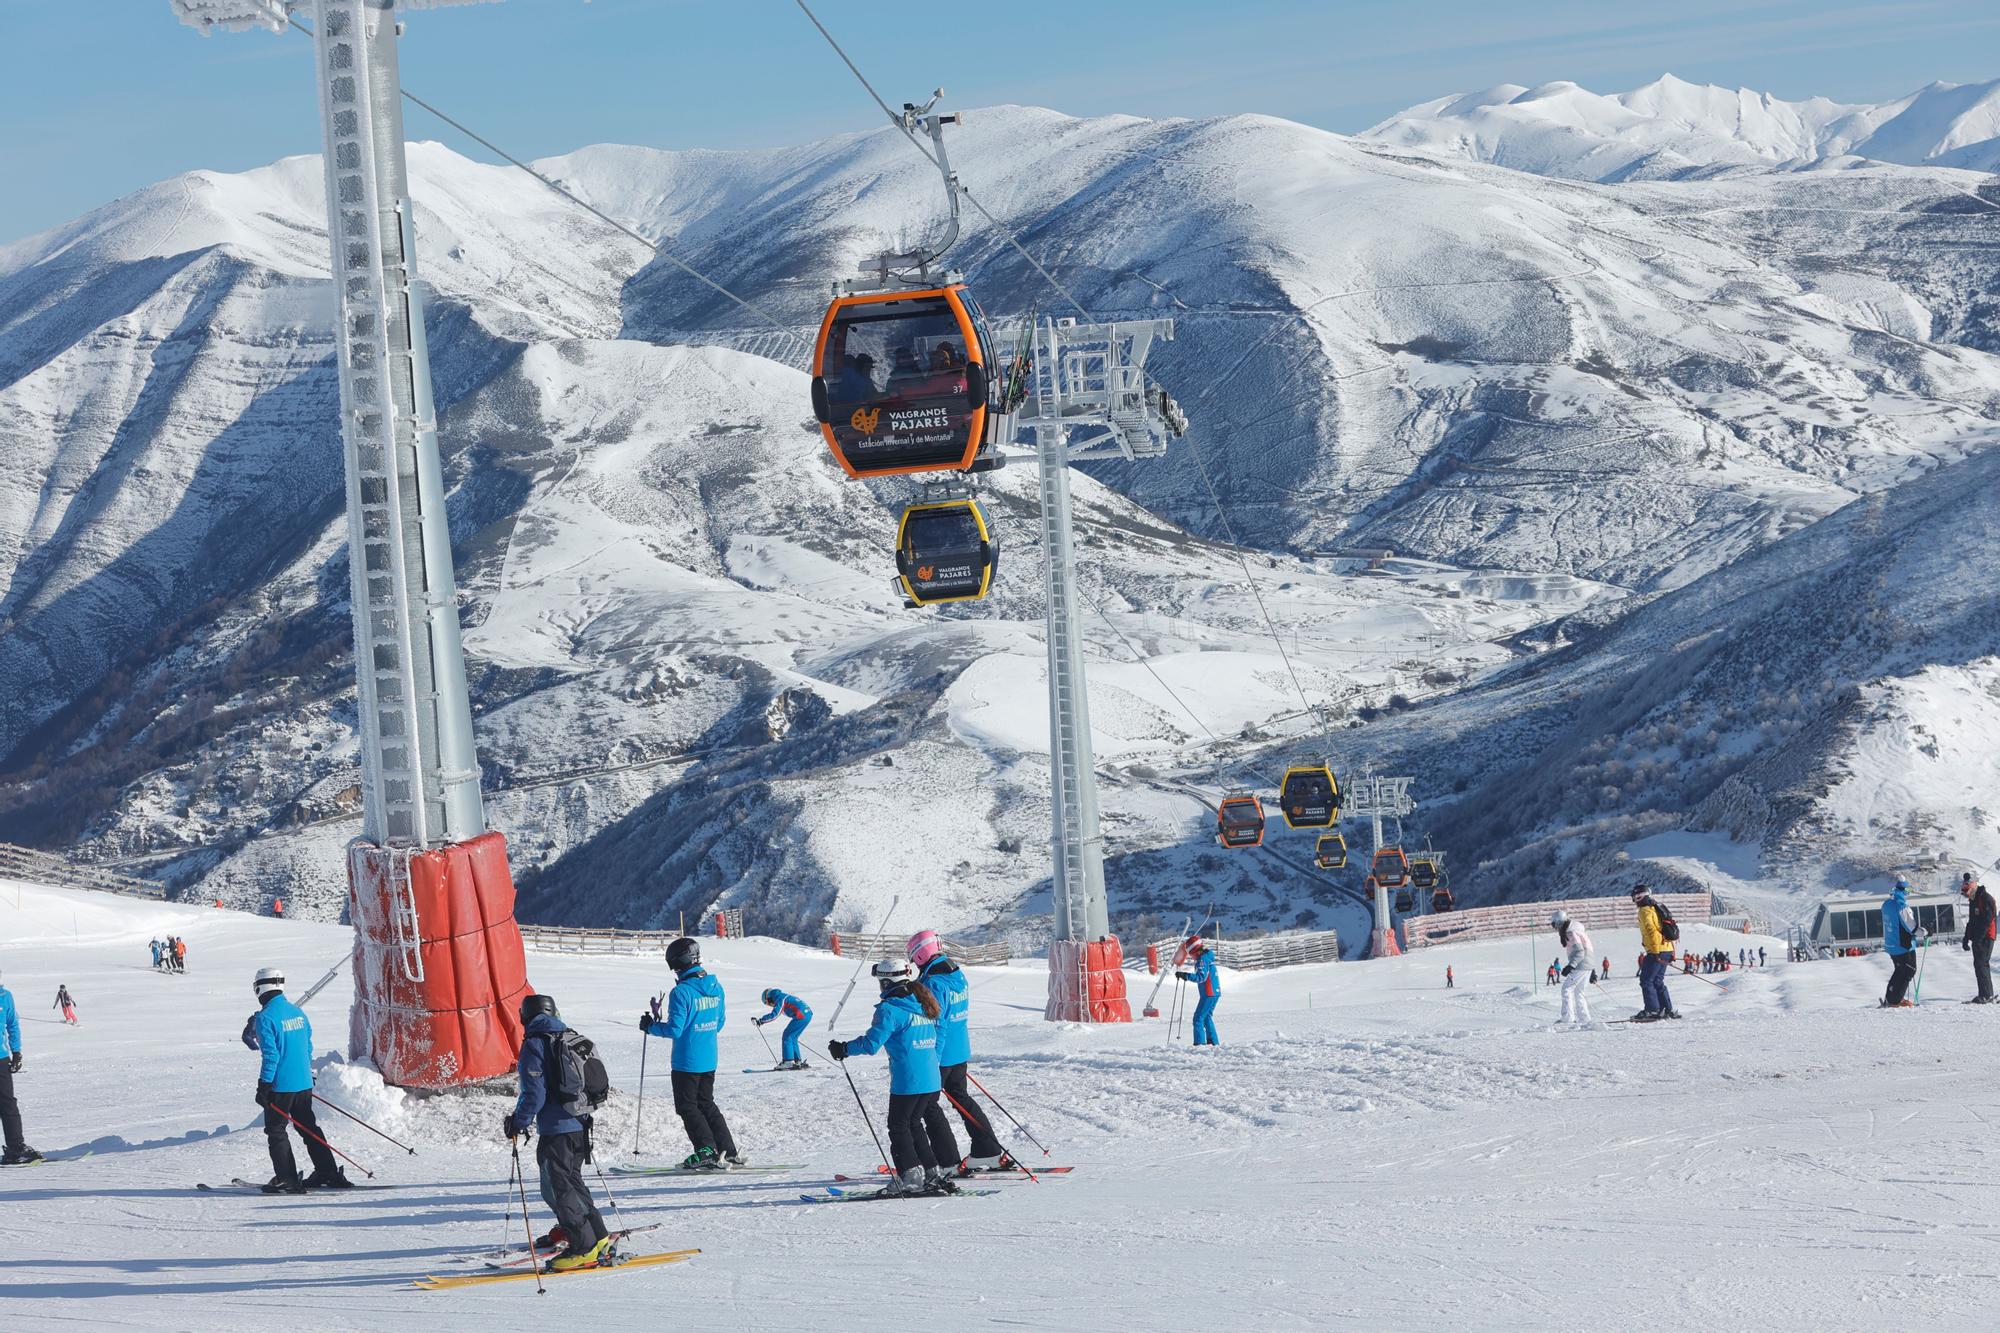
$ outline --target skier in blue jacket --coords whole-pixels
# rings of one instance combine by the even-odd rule
[[[16,1005],[11,992],[0,984],[0,1133],[4,1133],[4,1156],[0,1156],[0,1166],[24,1165],[41,1160],[43,1155],[26,1144],[13,1085],[14,1076],[24,1067],[20,1028]]]
[[[800,1038],[811,1022],[813,1010],[801,1000],[775,988],[769,988],[762,993],[762,1000],[769,1008],[769,1012],[752,1020],[754,1025],[761,1027],[783,1015],[788,1021],[781,1034],[780,1061],[776,1068],[783,1070],[795,1070],[807,1068],[800,1049]]]
[[[1015,1165],[997,1140],[990,1123],[968,1087],[968,1068],[971,1051],[969,1028],[969,989],[963,972],[948,955],[943,941],[930,929],[913,934],[905,944],[910,963],[920,969],[919,979],[939,1004],[939,1058],[942,1087],[939,1104],[926,1116],[934,1140],[940,1134],[930,1116],[943,1120],[943,1133],[949,1135],[949,1121],[944,1119],[944,1103],[949,1103],[960,1114],[970,1139],[968,1158],[958,1165],[959,1174],[1011,1170]]]
[[[871,969],[881,994],[868,1032],[850,1041],[830,1040],[827,1049],[834,1060],[843,1062],[850,1054],[865,1055],[885,1051],[889,1059],[891,1082],[887,1122],[895,1173],[883,1193],[893,1195],[958,1192],[941,1165],[959,1161],[956,1144],[942,1115],[931,1121],[926,1112],[935,1110],[941,1086],[937,1019],[941,1011],[932,992],[918,982],[915,969],[905,960],[883,960]]]
[[[558,1226],[535,1242],[538,1252],[560,1243],[564,1248],[549,1264],[555,1272],[598,1265],[611,1245],[610,1234],[584,1180],[583,1165],[591,1159],[590,1119],[582,1085],[562,1087],[561,1038],[568,1031],[551,996],[535,993],[522,998],[519,1011],[525,1033],[518,1057],[519,1093],[515,1109],[504,1120],[503,1129],[510,1142],[533,1126],[539,1135],[536,1151],[541,1194]]]
[[[641,1013],[640,1026],[646,1035],[672,1039],[671,1078],[675,1105],[694,1149],[680,1165],[683,1170],[718,1170],[747,1165],[749,1160],[739,1152],[714,1096],[719,1034],[726,1021],[723,986],[701,964],[698,943],[690,937],[679,937],[668,946],[665,959],[678,978],[669,996],[665,1019],[655,1019],[651,1013]]]
[[[310,1188],[339,1189],[352,1187],[336,1161],[315,1116],[313,1101],[313,1051],[311,1025],[304,1012],[282,995],[286,980],[281,969],[266,967],[257,972],[253,987],[261,1008],[253,1020],[261,1060],[255,1101],[264,1111],[267,1143],[275,1174],[263,1188],[264,1193],[304,1193]],[[300,1178],[287,1131],[295,1126],[299,1130],[314,1169],[310,1177]]]
[[[1882,904],[1884,950],[1891,957],[1892,971],[1881,1007],[1909,1007],[1906,992],[1916,971],[1917,957],[1915,950],[1923,946],[1928,933],[1919,926],[1915,912],[1907,903],[1908,883],[1906,879],[1899,877],[1890,896]]]
[[[1193,1045],[1219,1045],[1213,1018],[1220,994],[1220,979],[1213,951],[1205,939],[1195,935],[1186,944],[1187,954],[1195,959],[1192,971],[1176,973],[1180,980],[1195,982],[1198,992],[1198,1001],[1193,1017]]]

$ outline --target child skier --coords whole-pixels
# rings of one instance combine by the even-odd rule
[[[942,1167],[958,1160],[957,1146],[942,1115],[932,1117],[942,1084],[938,1055],[938,1003],[931,991],[918,982],[916,971],[906,960],[883,960],[871,969],[881,994],[868,1032],[850,1041],[830,1040],[827,1050],[834,1060],[886,1051],[890,1065],[891,1083],[887,1123],[895,1175],[882,1193],[888,1195],[950,1194],[958,1191]],[[932,1137],[941,1128],[941,1138]]]
[[[1196,960],[1192,972],[1177,973],[1177,979],[1196,983],[1199,997],[1193,1017],[1193,1045],[1219,1045],[1213,1018],[1220,996],[1220,981],[1213,951],[1206,940],[1198,935],[1190,938],[1185,947],[1186,954]]]
[[[53,1007],[62,1010],[64,1022],[69,1025],[77,1025],[78,1021],[73,999],[67,989],[66,984],[59,984]]]
[[[1594,976],[1591,961],[1593,954],[1591,942],[1583,928],[1572,920],[1565,911],[1558,909],[1551,915],[1550,922],[1564,951],[1564,959],[1559,971],[1561,979],[1561,1021],[1587,1025],[1591,1020],[1586,988]]]
[[[810,1007],[803,1001],[776,988],[768,988],[762,994],[762,1000],[769,1008],[769,1012],[752,1020],[754,1026],[762,1027],[782,1015],[789,1020],[781,1033],[780,1061],[775,1068],[782,1070],[800,1070],[808,1067],[802,1057],[799,1042],[813,1016]]]
[[[970,1140],[968,1157],[958,1166],[962,1174],[1013,1169],[1014,1163],[999,1143],[989,1121],[968,1087],[968,1068],[971,1051],[969,1032],[969,990],[962,970],[948,955],[942,940],[933,931],[925,930],[911,936],[905,944],[910,963],[919,969],[919,980],[940,1006],[938,1054],[942,1087],[940,1101],[930,1114],[943,1124],[932,1123],[931,1133],[933,1140],[950,1139],[949,1121],[944,1116],[943,1102],[949,1102],[963,1120]]]
[[[720,1170],[748,1164],[748,1159],[740,1154],[714,1096],[718,1036],[726,1020],[723,986],[702,967],[697,941],[686,936],[672,941],[664,954],[677,979],[668,999],[666,1018],[657,1020],[650,1012],[641,1013],[640,1026],[645,1035],[672,1039],[671,1078],[675,1105],[694,1149],[679,1165],[684,1170]]]

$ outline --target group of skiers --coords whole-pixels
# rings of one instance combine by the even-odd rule
[[[149,942],[153,969],[172,973],[184,973],[187,948],[185,940],[177,936],[170,936],[163,939],[154,939]]]
[[[1891,974],[1880,1006],[1884,1008],[1913,1007],[1908,991],[1918,972],[1919,951],[1928,945],[1931,934],[1920,924],[1916,911],[1908,901],[1909,883],[1899,876],[1892,891],[1881,905],[1884,950],[1891,960]],[[1966,923],[1961,938],[1961,947],[1972,954],[1977,994],[1968,1003],[1987,1004],[1995,1002],[1990,963],[1996,935],[1995,900],[1988,890],[1966,871],[1957,887],[1966,901]]]
[[[955,1178],[1014,1167],[968,1087],[971,1052],[967,980],[934,931],[923,930],[907,938],[904,957],[872,965],[879,996],[868,1029],[852,1039],[829,1039],[826,1050],[835,1061],[882,1052],[889,1059],[890,1091],[886,1114],[892,1170],[884,1195],[956,1194]],[[557,1224],[536,1241],[537,1249],[559,1249],[549,1266],[559,1272],[599,1264],[612,1242],[583,1174],[590,1157],[592,1053],[562,1020],[553,997],[536,993],[522,1000],[523,1041],[518,1057],[521,1092],[501,1128],[511,1142],[534,1129],[541,1193]],[[678,1165],[688,1171],[724,1171],[749,1165],[715,1099],[719,1036],[728,1021],[725,989],[702,962],[698,941],[681,936],[664,951],[675,985],[639,1016],[644,1036],[669,1040],[673,1101],[693,1150]],[[799,1042],[814,1017],[808,1004],[776,986],[760,993],[767,1011],[751,1021],[759,1027],[784,1018],[779,1070],[808,1068]],[[941,1100],[956,1111],[969,1136],[969,1153],[963,1158]],[[1202,1014],[1209,1040],[1213,1041],[1213,1020]]]

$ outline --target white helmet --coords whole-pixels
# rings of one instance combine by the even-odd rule
[[[912,982],[916,979],[916,968],[906,959],[891,959],[878,961],[871,970],[871,974],[880,984],[892,984]]]
[[[1565,911],[1558,909],[1551,914],[1550,923],[1551,927],[1559,930],[1567,926],[1570,922],[1570,917]]]
[[[285,977],[282,969],[272,967],[260,968],[255,976],[254,987],[257,998],[261,1000],[268,995],[281,993],[285,986]]]

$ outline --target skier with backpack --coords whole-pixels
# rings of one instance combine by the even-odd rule
[[[1907,902],[1908,880],[1898,877],[1890,896],[1884,899],[1881,906],[1883,947],[1890,957],[1892,966],[1891,975],[1880,1008],[1913,1007],[1905,995],[1917,969],[1917,950],[1924,946],[1928,933],[1919,925],[1914,910]]]
[[[59,1009],[62,1013],[66,1025],[77,1025],[79,1020],[76,1013],[74,1001],[67,989],[66,984],[60,984],[52,1007]]]
[[[938,1051],[938,1018],[942,1011],[932,991],[918,981],[916,969],[907,961],[890,959],[876,963],[871,971],[881,993],[869,1030],[852,1041],[830,1040],[827,1051],[835,1061],[885,1051],[890,1065],[890,1098],[886,1119],[895,1174],[882,1192],[889,1196],[958,1193],[957,1188],[945,1173],[944,1164],[958,1162],[957,1147],[944,1116],[935,1113],[942,1082]]]
[[[1192,972],[1177,972],[1177,979],[1196,983],[1199,998],[1192,1020],[1194,1045],[1220,1045],[1212,1017],[1220,997],[1220,980],[1214,953],[1205,939],[1197,935],[1190,938],[1184,947],[1187,955],[1196,959]]]
[[[808,1068],[800,1049],[800,1038],[811,1022],[813,1012],[805,1002],[776,988],[768,988],[762,994],[762,1002],[769,1007],[769,1012],[751,1020],[760,1028],[782,1016],[788,1020],[781,1034],[780,1061],[776,1068],[782,1070],[798,1070]]]
[[[265,1133],[275,1176],[262,1187],[264,1193],[304,1194],[310,1189],[343,1189],[352,1187],[340,1168],[316,1120],[313,1103],[313,1053],[311,1024],[305,1013],[282,994],[286,983],[282,969],[267,967],[257,971],[252,985],[260,1007],[253,1021],[261,1059],[255,1101],[265,1114]],[[299,1131],[314,1169],[309,1177],[300,1179],[288,1132],[295,1127]]]
[[[1587,1025],[1591,1019],[1586,989],[1594,977],[1593,951],[1591,942],[1581,925],[1573,921],[1565,911],[1558,909],[1550,918],[1551,927],[1555,930],[1565,953],[1559,973],[1561,980],[1561,1021]]]
[[[702,966],[697,941],[680,936],[667,947],[664,957],[676,976],[663,1020],[643,1011],[639,1023],[646,1036],[668,1038],[672,1041],[671,1080],[675,1105],[694,1149],[679,1165],[684,1170],[721,1170],[750,1163],[739,1151],[713,1095],[718,1057],[718,1036],[726,1021],[723,986]]]
[[[593,1112],[608,1095],[608,1084],[592,1043],[563,1024],[552,996],[531,993],[522,999],[519,1012],[525,1032],[518,1057],[519,1093],[515,1108],[503,1120],[503,1130],[510,1143],[534,1128],[539,1134],[536,1150],[541,1195],[556,1220],[556,1227],[535,1242],[538,1252],[560,1243],[565,1247],[548,1265],[555,1272],[598,1265],[611,1247],[611,1236],[583,1177],[583,1167],[593,1156],[590,1134]]]
[[[987,1117],[968,1087],[968,1068],[971,1051],[969,1028],[969,989],[963,972],[949,956],[942,940],[930,929],[913,934],[906,942],[906,955],[918,972],[918,979],[936,1001],[940,1011],[937,1017],[941,1096],[926,1117],[933,1143],[951,1139],[949,1122],[942,1103],[947,1101],[957,1110],[969,1137],[969,1155],[959,1167],[961,1174],[1014,1169],[1014,1164],[998,1140]]]
[[[1667,968],[1673,956],[1680,932],[1671,912],[1651,895],[1646,884],[1640,882],[1631,890],[1631,897],[1637,913],[1643,948],[1639,971],[1643,1008],[1633,1016],[1633,1022],[1650,1022],[1662,1019],[1678,1019],[1682,1016],[1673,1007],[1666,983]]]

